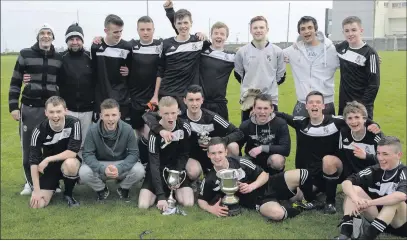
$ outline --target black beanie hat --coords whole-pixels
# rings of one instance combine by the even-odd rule
[[[82,43],[83,41],[84,36],[82,28],[77,24],[79,23],[75,23],[75,24],[70,25],[67,30],[65,34],[65,41],[67,42],[69,38],[76,36],[82,39]]]

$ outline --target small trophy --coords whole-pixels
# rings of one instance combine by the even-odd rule
[[[205,130],[200,133],[198,133],[199,137],[198,142],[200,144],[206,145],[207,146],[208,145],[210,140],[211,140],[211,136],[210,138],[209,135],[210,133],[207,131]],[[207,149],[205,148],[202,149],[205,151],[207,151]]]
[[[239,198],[234,194],[239,190],[238,183],[238,173],[236,169],[225,169],[220,171],[216,174],[219,179],[221,180],[220,184],[220,188],[223,193],[225,193],[225,195],[222,199],[222,203],[223,205],[228,207],[228,216],[233,216],[237,215],[241,213],[241,209],[239,205]]]
[[[165,167],[163,171],[163,176],[164,180],[171,191],[169,197],[167,201],[169,206],[168,207],[167,211],[164,212],[165,215],[176,213],[176,200],[173,196],[173,189],[180,185],[185,181],[186,177],[187,176],[185,171],[181,171],[171,170],[166,167]],[[165,174],[165,173],[168,173],[167,178]]]

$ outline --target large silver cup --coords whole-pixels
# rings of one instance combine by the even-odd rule
[[[239,198],[234,194],[239,190],[238,181],[238,171],[235,169],[225,169],[220,171],[216,174],[219,179],[221,180],[220,184],[220,188],[223,193],[225,193],[225,195],[222,199],[222,203],[223,205],[228,207],[228,212],[229,216],[233,216],[241,213],[241,210],[239,204]]]
[[[163,176],[164,180],[171,191],[169,197],[167,201],[168,203],[168,207],[172,209],[176,207],[176,200],[173,196],[173,190],[183,183],[185,181],[186,177],[187,176],[185,171],[181,171],[171,170],[166,167],[165,167],[163,171]],[[164,174],[168,173],[167,176]]]

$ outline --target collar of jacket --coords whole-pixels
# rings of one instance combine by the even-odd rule
[[[42,55],[44,55],[48,57],[53,56],[55,52],[55,49],[53,45],[51,43],[50,50],[48,51],[46,51],[42,49],[40,49],[39,44],[39,42],[37,42],[30,48],[33,50],[41,54]]]
[[[68,48],[68,53],[69,51],[70,55],[75,56],[79,56],[83,54],[84,53],[84,49],[83,47],[77,51],[72,51],[72,50]]]

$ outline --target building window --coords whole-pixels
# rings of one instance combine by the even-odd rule
[[[400,2],[396,3],[392,3],[392,8],[399,8],[406,7],[406,2]]]
[[[406,8],[407,6],[407,2],[403,2],[402,5],[403,8]]]
[[[384,7],[387,8],[388,8],[388,2],[384,2]]]

